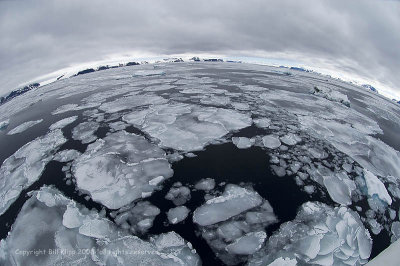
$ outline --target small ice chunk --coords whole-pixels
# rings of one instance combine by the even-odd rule
[[[168,219],[171,224],[176,224],[181,222],[186,219],[189,213],[190,212],[188,208],[184,206],[177,206],[179,207],[172,208],[168,211],[167,215]]]
[[[9,124],[9,119],[5,120],[0,122],[0,130],[3,130],[7,128]]]
[[[193,221],[199,225],[204,226],[214,224],[228,219],[245,211],[260,205],[262,202],[262,198],[257,192],[231,184],[226,186],[224,193],[220,196],[209,200],[204,204],[196,209],[193,215]]]
[[[253,145],[255,141],[254,139],[250,139],[245,137],[233,137],[232,140],[233,144],[238,148],[241,149],[245,149],[249,148]]]
[[[371,230],[373,234],[378,235],[381,231],[383,228],[383,226],[382,225],[378,223],[376,219],[369,219],[367,220]]]
[[[252,254],[257,251],[261,248],[267,236],[265,232],[263,231],[259,231],[257,232],[251,232],[237,239],[231,244],[227,245],[225,249],[228,253],[242,255],[248,255]]]
[[[288,133],[288,134],[280,138],[281,141],[287,145],[292,146],[296,144],[301,141],[301,138],[298,136],[292,133]]]
[[[38,119],[40,120],[29,121],[25,122],[22,124],[10,130],[7,134],[8,135],[12,135],[21,133],[34,126],[42,122],[44,120],[42,119]]]
[[[256,118],[258,119],[254,119],[253,121],[257,127],[262,128],[268,128],[270,126],[271,122],[272,121],[268,118]]]
[[[398,221],[396,221],[392,223],[391,228],[392,237],[391,238],[391,242],[398,241],[396,240],[400,239],[400,222]]]
[[[176,206],[185,204],[191,197],[190,190],[188,187],[182,186],[173,186],[175,187],[171,187],[171,188],[165,197],[167,200],[171,200]]]
[[[76,140],[80,140],[85,144],[95,141],[97,138],[94,134],[98,129],[99,128],[99,124],[93,121],[87,121],[81,123],[75,127],[72,131],[72,138]]]
[[[271,165],[271,168],[278,177],[282,177],[286,175],[286,171],[284,167],[277,166],[275,165]]]
[[[213,189],[214,189],[215,185],[215,180],[210,178],[201,179],[201,180],[195,184],[195,188],[198,190],[202,190],[209,191]]]
[[[312,185],[308,185],[304,186],[304,191],[309,194],[313,194],[315,191],[315,187]]]
[[[270,266],[295,266],[297,265],[297,261],[294,257],[293,259],[286,257],[285,258],[279,257],[269,264],[267,265]]]
[[[271,135],[267,135],[262,138],[262,140],[264,147],[271,149],[275,149],[281,146],[281,142],[277,136]]]

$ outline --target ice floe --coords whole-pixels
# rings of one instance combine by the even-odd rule
[[[29,121],[25,122],[18,126],[10,130],[7,134],[8,135],[12,135],[21,133],[34,126],[42,122],[44,120],[42,119],[38,119],[40,120]]]
[[[57,129],[61,129],[77,120],[78,116],[71,116],[58,121],[51,125],[49,128],[51,130]]]
[[[267,265],[275,261],[280,258],[288,258],[291,260],[297,260],[299,264],[335,265],[344,263],[349,265],[364,264],[368,261],[372,247],[372,240],[367,229],[363,225],[358,214],[351,210],[345,207],[340,207],[332,208],[322,203],[312,202],[307,202],[301,206],[295,220],[287,222],[281,225],[278,231],[274,232],[265,245],[261,250],[255,253],[249,263],[249,265]]]
[[[54,130],[41,137],[39,137],[26,144],[5,160],[1,166],[0,171],[0,214],[3,214],[12,203],[17,199],[21,192],[23,190],[27,188],[39,179],[47,163],[52,160],[54,155],[59,147],[66,142],[66,141],[61,130]]]
[[[94,133],[98,130],[99,126],[100,125],[96,122],[92,121],[88,121],[78,124],[72,131],[72,137],[73,139],[82,141],[82,143],[86,144],[95,141],[97,138]]]
[[[253,191],[232,184],[226,186],[224,193],[220,196],[209,200],[203,205],[195,210],[193,217],[193,221],[198,224],[202,226],[211,225],[228,219],[245,211],[255,207],[262,203],[262,199],[259,194]]]
[[[112,222],[93,211],[88,210],[80,206],[73,201],[65,197],[53,188],[45,187],[38,192],[34,192],[31,198],[25,203],[16,220],[10,233],[6,239],[1,240],[0,251],[0,264],[7,265],[120,265],[201,265],[200,259],[190,244],[177,234],[173,232],[153,236],[147,241],[143,240],[136,236],[131,235],[116,227]],[[21,254],[23,250],[43,250],[47,252],[31,254]]]
[[[264,147],[271,149],[275,149],[281,146],[281,142],[278,137],[271,135],[267,135],[262,138],[262,140]]]
[[[111,209],[117,209],[135,200],[152,193],[159,183],[172,176],[173,172],[166,158],[165,152],[156,146],[148,142],[144,137],[128,133],[124,131],[121,131],[111,134],[89,145],[85,153],[73,162],[72,171],[78,188],[89,193],[94,201],[97,201]]]
[[[256,252],[262,247],[267,236],[264,230],[268,226],[278,221],[271,205],[254,191],[249,188],[245,188],[235,185],[227,184],[224,192],[221,196],[209,199],[205,204],[197,208],[193,215],[193,221],[199,225],[199,230],[202,236],[215,253],[225,264],[232,265],[244,260],[244,255],[250,255]]]
[[[237,130],[251,125],[252,121],[249,115],[243,114],[236,111],[226,109],[210,107],[200,107],[187,104],[166,104],[156,106],[140,111],[135,111],[123,117],[123,120],[139,128],[151,136],[159,140],[161,146],[184,151],[191,151],[203,149],[205,145],[222,137],[231,131]]]
[[[378,177],[377,177],[371,172],[365,169],[364,170],[364,175],[363,175],[366,182],[369,197],[373,197],[375,195],[377,196],[383,201],[390,205],[392,202],[392,200],[386,189],[384,184],[380,181]]]

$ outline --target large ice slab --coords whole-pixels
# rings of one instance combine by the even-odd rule
[[[323,183],[327,189],[330,196],[334,201],[340,204],[346,205],[350,205],[352,202],[351,195],[352,191],[356,189],[355,183],[349,178],[345,172],[338,173],[333,173],[330,175],[323,176]]]
[[[227,185],[223,194],[219,197],[209,200],[195,211],[193,219],[199,226],[199,230],[201,234],[216,255],[227,265],[234,265],[245,261],[246,256],[255,253],[262,247],[267,236],[265,230],[268,226],[279,221],[275,215],[272,207],[267,200],[262,199],[257,193],[248,188],[242,188],[235,185]],[[206,204],[213,200],[216,200],[207,207],[213,210],[205,212],[205,216],[199,216],[199,212],[202,212],[202,208],[207,208]],[[219,222],[214,223],[215,219]],[[245,206],[246,203],[250,205]]]
[[[51,125],[49,128],[51,130],[57,129],[61,129],[77,120],[78,116],[71,116],[58,121]]]
[[[93,200],[100,202],[110,209],[117,209],[152,192],[162,180],[172,176],[173,172],[166,158],[165,152],[156,146],[148,142],[144,137],[128,133],[124,131],[109,134],[109,135],[89,145],[87,151],[75,161],[72,167],[72,171],[78,188],[89,193]]]
[[[159,140],[161,146],[178,150],[187,151],[201,150],[209,143],[222,137],[231,131],[237,130],[251,125],[252,121],[249,115],[226,109],[210,107],[202,107],[186,104],[176,103],[178,104],[169,104],[153,106],[141,111],[135,111],[124,116],[123,120],[139,128],[151,136]]]
[[[1,166],[0,171],[0,214],[3,214],[7,209],[18,197],[22,190],[27,188],[39,179],[46,165],[53,157],[59,147],[66,142],[66,141],[61,130],[54,130],[41,137],[39,137],[26,144],[5,160]]]
[[[118,228],[107,219],[93,211],[87,210],[61,194],[53,188],[45,187],[38,192],[34,192],[31,198],[25,203],[18,216],[9,235],[1,241],[0,250],[0,265],[36,265],[40,266],[63,265],[186,265],[201,265],[200,258],[190,244],[177,234],[173,232],[153,236],[147,241],[143,240],[136,236],[131,235]],[[22,251],[32,251],[32,253],[23,254]],[[34,254],[33,251],[45,250]]]
[[[248,255],[252,254],[260,249],[265,240],[267,236],[265,232],[261,231],[257,232],[252,232],[245,235],[237,239],[231,244],[230,244],[225,248],[227,251],[229,253],[241,255]]]
[[[211,225],[228,219],[245,211],[255,207],[262,203],[262,198],[258,193],[245,188],[240,187],[236,185],[231,184],[226,186],[224,193],[220,196],[209,200],[203,205],[195,210],[193,217],[193,221],[198,224],[202,226]]]
[[[25,122],[18,126],[12,129],[6,134],[11,135],[12,135],[21,133],[38,124],[42,122],[44,120],[42,119],[38,119],[40,120],[29,121]]]
[[[307,202],[302,205],[296,217],[293,221],[287,222],[281,225],[278,231],[274,232],[272,236],[268,239],[266,246],[253,255],[248,265],[267,265],[274,262],[281,257],[296,260],[301,264],[333,265],[340,264],[357,265],[366,263],[371,253],[372,245],[372,240],[367,229],[366,230],[360,219],[359,215],[350,209],[343,207],[332,208],[322,203],[314,202]]]
[[[386,189],[384,184],[380,181],[378,177],[376,176],[371,172],[365,169],[364,170],[363,175],[366,182],[368,193],[368,195],[372,197],[375,195],[377,196],[383,201],[390,205],[392,202],[392,200]]]

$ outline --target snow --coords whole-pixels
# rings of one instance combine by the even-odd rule
[[[364,170],[364,179],[365,179],[368,191],[368,194],[371,198],[374,195],[378,196],[380,199],[390,205],[392,202],[392,200],[386,189],[384,184],[380,181],[378,177],[376,176],[371,172],[365,169]]]
[[[190,211],[187,207],[183,206],[177,206],[179,207],[172,208],[167,212],[167,216],[168,220],[171,224],[176,224],[181,222],[185,220],[187,217]]]
[[[18,126],[10,130],[7,134],[8,135],[12,135],[21,133],[38,124],[42,122],[44,120],[42,119],[38,119],[40,120],[29,121],[25,122]]]
[[[259,194],[253,191],[240,187],[236,185],[231,184],[226,186],[224,193],[220,196],[209,200],[203,205],[196,209],[193,215],[193,221],[198,224],[202,226],[211,225],[228,219],[245,211],[260,205],[262,203],[262,199]]]
[[[92,211],[87,210],[61,194],[55,189],[48,187],[43,187],[40,191],[34,192],[32,196],[23,206],[16,220],[10,233],[6,239],[1,240],[0,251],[0,265],[7,265],[144,265],[201,265],[200,259],[189,243],[177,234],[173,232],[153,236],[147,242],[118,228],[107,219]],[[48,199],[52,197],[54,205],[50,208],[38,197],[39,193],[46,194]],[[50,251],[50,249],[58,252],[48,252],[36,255],[32,254],[23,256],[19,251],[40,250]]]
[[[206,179],[202,179],[195,184],[195,189],[200,190],[210,191],[210,190],[214,189],[215,185],[215,180],[210,178],[204,178]]]
[[[49,127],[50,130],[61,129],[77,120],[78,116],[71,116],[58,121],[59,122],[56,122]]]
[[[246,149],[251,147],[255,142],[255,140],[254,139],[250,139],[245,137],[233,137],[232,140],[233,143],[237,148],[242,149]]]
[[[262,138],[262,140],[264,147],[271,149],[275,149],[281,146],[281,142],[278,137],[271,135],[267,135]]]
[[[5,160],[1,166],[0,171],[0,214],[3,214],[7,209],[18,197],[22,190],[27,188],[39,179],[47,163],[51,161],[57,149],[66,142],[66,141],[61,130],[54,130],[41,137],[39,137],[26,144]]]
[[[144,137],[128,133],[124,131],[120,131],[108,135],[104,139],[100,139],[89,145],[85,153],[75,160],[72,166],[73,175],[76,180],[76,184],[79,189],[89,193],[94,201],[98,201],[110,209],[117,209],[133,201],[142,197],[142,193],[151,193],[156,189],[157,185],[148,183],[152,180],[161,176],[165,179],[171,177],[173,172],[167,160],[164,152],[156,146],[148,142]]]

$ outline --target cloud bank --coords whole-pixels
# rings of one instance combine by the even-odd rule
[[[279,58],[298,61],[309,67],[339,73],[368,81],[385,87],[390,93],[400,95],[400,48],[400,1],[292,1],[288,0],[278,1],[253,0],[245,1],[220,0],[214,1],[187,1],[183,0],[161,1],[145,0],[131,1],[81,1],[73,0],[65,1],[0,1],[0,95],[23,83],[45,74],[83,62],[104,60],[115,54],[154,55],[210,53],[234,56],[254,56]]]

